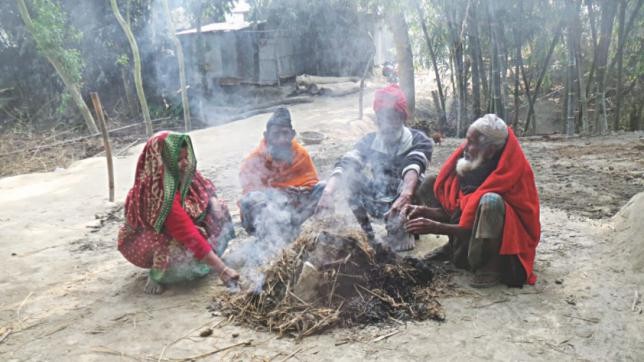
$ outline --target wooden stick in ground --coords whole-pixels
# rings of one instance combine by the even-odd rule
[[[375,339],[371,340],[371,343],[374,343],[384,339],[386,339],[392,336],[401,332],[402,331],[398,330],[393,332],[374,338]]]
[[[363,120],[363,98],[365,82],[365,78],[373,60],[373,54],[370,54],[368,61],[364,69],[360,82],[359,106],[359,120]]]
[[[635,291],[632,305],[632,311],[635,311],[635,309],[639,299],[638,292],[639,291]]]
[[[113,167],[112,152],[108,133],[107,132],[107,128],[105,122],[103,109],[98,94],[95,92],[91,92],[90,94],[95,111],[103,138],[107,162],[108,174],[109,196],[109,201],[112,202],[114,201],[114,180]]]
[[[240,346],[252,346],[252,340],[248,340],[248,341],[238,343],[217,349],[206,353],[194,356],[189,357],[177,358],[166,358],[173,361],[192,361],[204,358],[229,349]]]
[[[291,358],[304,349],[301,347],[290,354],[280,361],[283,362],[289,360]]]

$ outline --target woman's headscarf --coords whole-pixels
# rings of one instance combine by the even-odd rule
[[[215,186],[196,170],[196,159],[189,135],[173,132],[163,131],[156,134],[148,140],[138,160],[136,170],[134,185],[129,191],[125,204],[125,217],[129,226],[136,229],[142,227],[151,228],[160,233],[173,202],[176,192],[180,193],[182,206],[194,221],[200,221],[205,216],[210,196],[215,194]],[[188,165],[182,173],[179,168],[179,159],[182,147],[186,147],[188,158]]]

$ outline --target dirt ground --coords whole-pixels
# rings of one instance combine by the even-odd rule
[[[117,203],[108,203],[104,158],[85,159],[57,172],[22,175],[0,179],[0,254],[4,265],[0,280],[0,359],[7,361],[38,360],[250,360],[429,360],[644,360],[644,318],[641,299],[644,277],[627,262],[632,248],[643,248],[644,238],[641,233],[632,233],[628,241],[615,242],[629,227],[619,223],[627,216],[632,220],[642,219],[634,210],[617,218],[611,218],[633,195],[644,190],[644,133],[591,138],[557,139],[530,138],[521,141],[534,167],[542,203],[542,237],[534,267],[539,278],[537,284],[520,289],[501,287],[478,291],[467,287],[468,273],[456,271],[451,278],[459,295],[442,299],[447,321],[374,325],[362,328],[338,329],[299,342],[227,323],[217,312],[207,310],[214,294],[226,292],[213,275],[188,285],[173,287],[160,296],[152,297],[142,294],[146,273],[125,261],[115,248],[115,236],[122,217],[122,203],[131,184],[140,144],[115,161]],[[241,158],[257,144],[268,115],[263,115],[192,133],[200,170],[213,180],[239,220],[235,202],[240,190],[236,177]],[[323,144],[308,147],[323,176],[328,175],[335,159],[372,127],[368,119],[357,121],[357,94],[340,98],[319,98],[312,104],[291,106],[295,126],[299,131],[316,130],[328,135]],[[461,140],[449,139],[436,148],[430,172],[435,172]],[[424,236],[413,253],[421,255],[444,242],[444,238]],[[200,338],[199,333],[212,326],[212,335]]]

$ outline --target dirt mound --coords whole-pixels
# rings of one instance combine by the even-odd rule
[[[618,243],[619,247],[619,251],[623,253],[632,263],[634,270],[639,271],[644,270],[644,216],[644,191],[632,197],[628,203],[614,216],[615,226],[614,237]]]
[[[213,307],[237,322],[255,327],[263,327],[283,335],[290,335],[300,338],[317,333],[332,327],[347,327],[357,324],[364,324],[395,320],[406,320],[445,319],[437,298],[442,283],[436,277],[437,269],[428,263],[412,258],[401,258],[386,247],[369,245],[361,232],[341,233],[305,232],[299,239],[265,270],[265,279],[261,289],[217,297]]]

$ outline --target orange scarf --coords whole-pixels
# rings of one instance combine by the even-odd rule
[[[257,148],[256,148],[244,159],[239,176],[243,194],[253,191],[269,188],[304,187],[312,187],[317,184],[319,180],[316,169],[311,158],[305,148],[294,140],[292,142],[293,158],[291,163],[273,160],[268,152],[266,141],[262,140]]]

